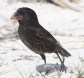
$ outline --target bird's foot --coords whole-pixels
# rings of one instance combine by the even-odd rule
[[[65,65],[64,64],[63,62],[61,65],[60,72],[61,72],[65,71],[66,74],[66,68],[67,69]]]
[[[62,62],[61,60],[61,65],[60,72],[63,71],[61,72],[65,71],[66,74],[66,66],[64,64],[65,59],[64,57]]]

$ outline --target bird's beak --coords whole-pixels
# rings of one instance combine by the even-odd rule
[[[17,12],[15,12],[11,17],[10,19],[18,20],[22,20],[22,16],[21,15],[17,15]]]

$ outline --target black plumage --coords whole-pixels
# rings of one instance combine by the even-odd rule
[[[14,19],[18,21],[19,22],[19,26],[18,30],[19,36],[23,43],[30,49],[34,52],[40,55],[45,62],[46,64],[46,58],[44,54],[47,53],[56,53],[61,62],[61,71],[63,70],[64,62],[64,60],[61,60],[60,56],[59,55],[59,54],[64,57],[67,57],[72,55],[69,53],[64,49],[62,47],[58,41],[45,29],[40,25],[36,14],[32,9],[25,7],[21,7],[23,8],[19,8],[12,16],[11,19]]]

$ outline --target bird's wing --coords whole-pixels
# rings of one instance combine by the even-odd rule
[[[57,41],[56,40],[48,31],[41,27],[42,28],[37,28],[36,31],[36,36],[37,36],[42,39],[47,40],[51,42],[56,43]]]

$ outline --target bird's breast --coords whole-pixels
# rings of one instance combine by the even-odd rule
[[[19,37],[24,44],[28,47],[31,47],[31,41],[30,34],[23,29],[24,28],[19,27],[18,30]]]

